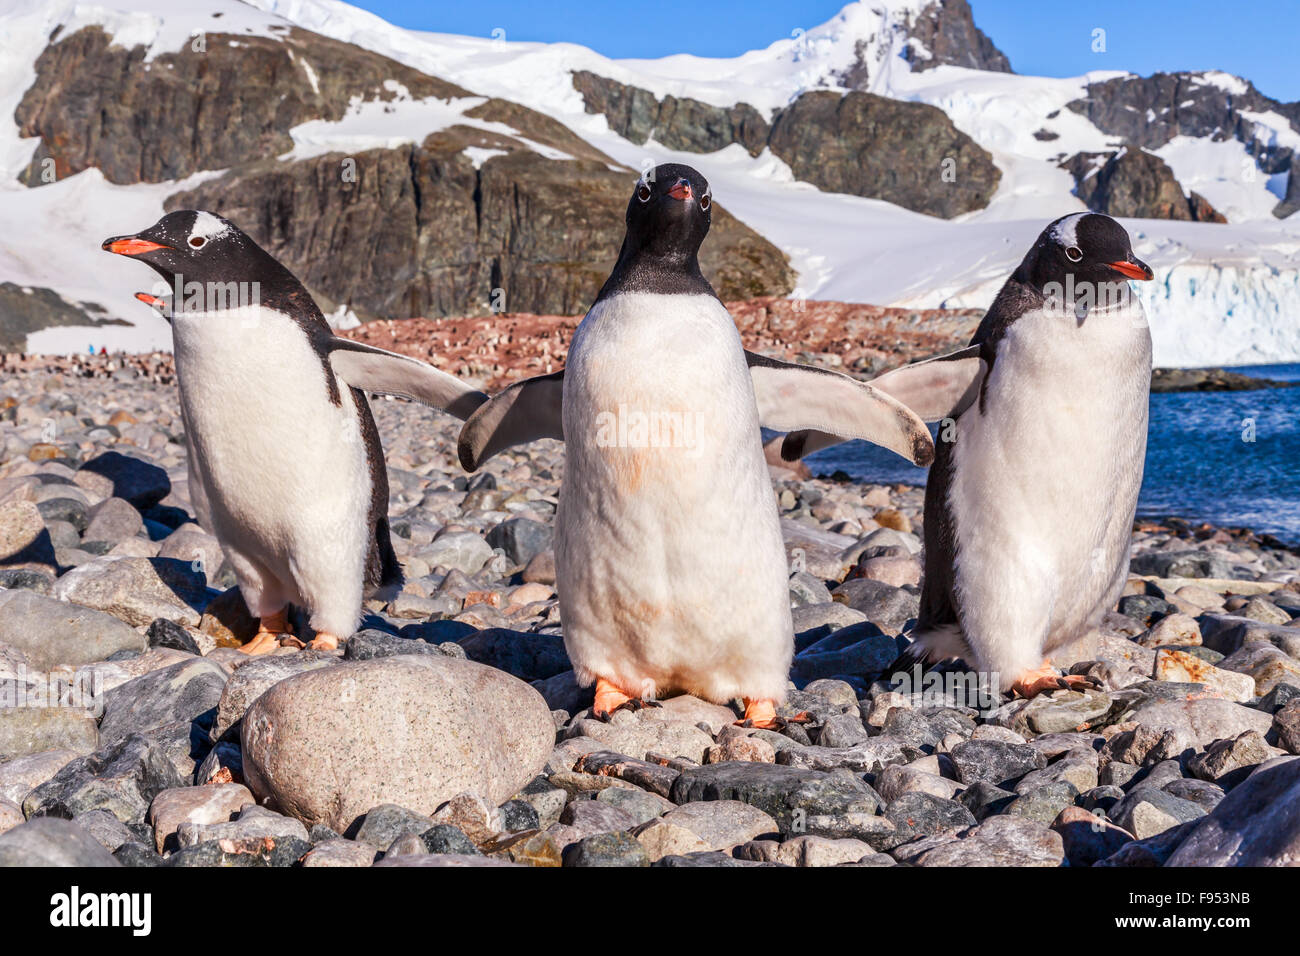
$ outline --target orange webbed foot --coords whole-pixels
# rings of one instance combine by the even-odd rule
[[[779,730],[791,723],[808,723],[812,718],[805,710],[787,718],[777,716],[775,702],[770,699],[756,699],[744,698],[745,712],[743,717],[735,723],[740,727]]]
[[[1024,698],[1032,698],[1041,694],[1063,689],[1076,690],[1096,689],[1101,686],[1095,678],[1081,675],[1060,675],[1047,659],[1041,666],[1024,672],[1013,682],[1010,688],[1013,695]]]
[[[259,618],[259,629],[253,639],[239,648],[242,653],[252,656],[263,655],[278,649],[283,638],[293,636],[288,622],[286,610],[282,609],[274,614]]]
[[[596,682],[595,694],[591,712],[591,717],[605,722],[609,721],[614,713],[620,710],[636,711],[649,707],[661,707],[662,703],[651,698],[635,697],[626,694],[611,682],[603,678],[598,678]]]
[[[339,638],[335,635],[328,632],[318,631],[315,638],[305,646],[309,649],[327,651],[337,650],[339,643]]]

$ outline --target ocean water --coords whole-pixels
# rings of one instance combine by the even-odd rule
[[[1300,387],[1239,392],[1152,394],[1148,446],[1138,514],[1153,517],[1176,516],[1227,526],[1242,526],[1274,535],[1290,544],[1300,545]],[[806,461],[816,475],[842,470],[861,482],[923,484],[927,472],[876,446],[856,440],[815,454]],[[1300,364],[1236,367],[1232,370],[1257,377],[1300,382]]]

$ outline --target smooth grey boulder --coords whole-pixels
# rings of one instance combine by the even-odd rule
[[[311,826],[319,822],[345,833],[356,819],[381,804],[392,803],[428,816],[457,793],[474,791],[496,806],[508,799],[542,770],[554,744],[554,721],[544,699],[529,685],[493,668],[449,657],[408,655],[343,664],[296,675],[273,686],[250,707],[242,722],[241,737],[245,780],[256,797]]]
[[[126,650],[144,651],[145,640],[135,629],[117,618],[98,610],[49,598],[27,590],[14,593],[4,604],[4,612],[0,616],[0,641],[17,648],[25,654],[32,669],[47,671],[59,665],[80,665],[103,660],[116,652]]]
[[[69,820],[50,817],[37,817],[0,835],[0,867],[117,867],[121,864],[88,830]]]

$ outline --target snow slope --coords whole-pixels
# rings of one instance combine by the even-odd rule
[[[1116,147],[1093,123],[1064,107],[1104,73],[1068,79],[1036,78],[943,66],[914,74],[902,56],[906,23],[928,0],[873,0],[850,4],[831,20],[736,58],[712,59],[681,55],[655,60],[612,60],[578,45],[529,43],[405,30],[338,0],[201,0],[177,10],[157,0],[102,0],[101,4],[0,2],[0,215],[6,222],[47,223],[35,244],[13,242],[11,229],[0,232],[0,279],[54,287],[70,298],[91,300],[141,324],[134,329],[94,330],[97,339],[130,347],[165,344],[166,327],[128,296],[139,287],[138,276],[97,249],[102,237],[151,223],[176,183],[117,188],[92,171],[31,191],[12,181],[36,143],[18,140],[12,110],[35,74],[31,63],[55,23],[103,23],[123,44],[148,43],[152,52],[179,48],[195,28],[275,33],[289,23],[370,49],[458,84],[477,95],[472,101],[401,101],[395,111],[358,103],[340,123],[307,123],[293,131],[293,157],[416,140],[452,122],[495,128],[460,115],[482,96],[501,96],[550,115],[617,160],[637,170],[648,162],[687,161],[709,177],[720,203],[788,253],[800,277],[796,296],[921,306],[986,305],[1046,221],[1082,208],[1057,157]],[[587,70],[664,95],[686,96],[722,106],[745,101],[769,115],[809,88],[836,88],[836,77],[852,63],[861,48],[873,93],[933,104],[992,154],[1004,177],[989,207],[948,222],[878,201],[823,192],[795,180],[786,165],[768,152],[753,158],[737,145],[708,155],[668,151],[654,141],[635,145],[611,131],[603,116],[589,114],[569,78],[574,70]],[[1139,252],[1156,268],[1158,281],[1140,288],[1152,318],[1158,363],[1191,365],[1300,360],[1300,215],[1279,223],[1269,212],[1287,185],[1277,177],[1243,175],[1241,143],[1179,138],[1159,151],[1187,189],[1198,190],[1234,221],[1232,225],[1152,221],[1127,221]],[[58,328],[32,336],[32,349],[84,348],[80,333]],[[1251,116],[1265,135],[1286,146],[1300,137],[1280,115]],[[1235,77],[1214,74],[1206,82],[1240,84]]]

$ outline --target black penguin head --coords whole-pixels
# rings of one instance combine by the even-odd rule
[[[1040,235],[1021,267],[1028,274],[1023,277],[1041,291],[1051,284],[1070,285],[1077,287],[1122,283],[1130,279],[1142,281],[1153,279],[1152,269],[1134,255],[1127,231],[1113,218],[1100,213],[1075,213],[1060,218],[1049,225]]]
[[[180,312],[209,312],[255,304],[296,307],[315,314],[319,311],[294,275],[230,221],[207,211],[185,210],[168,213],[150,228],[136,234],[110,238],[101,244],[104,250],[145,262],[165,279],[170,290],[180,290],[182,299],[170,299],[139,292],[136,297],[159,310],[166,318]]]
[[[645,173],[636,183],[626,211],[626,230],[617,263],[597,296],[597,301],[622,293],[679,294],[717,296],[699,268],[698,253],[710,227],[713,201],[709,182],[695,169],[681,164],[663,164]]]
[[[625,247],[662,259],[687,261],[696,256],[711,224],[712,197],[709,183],[696,169],[680,164],[663,164],[646,173],[637,183],[627,209]]]
[[[184,210],[167,214],[151,227],[135,235],[114,237],[104,241],[102,249],[143,261],[171,282],[179,275],[187,281],[232,280],[240,278],[258,256],[250,254],[250,250],[267,255],[230,221],[209,212],[194,210]]]

